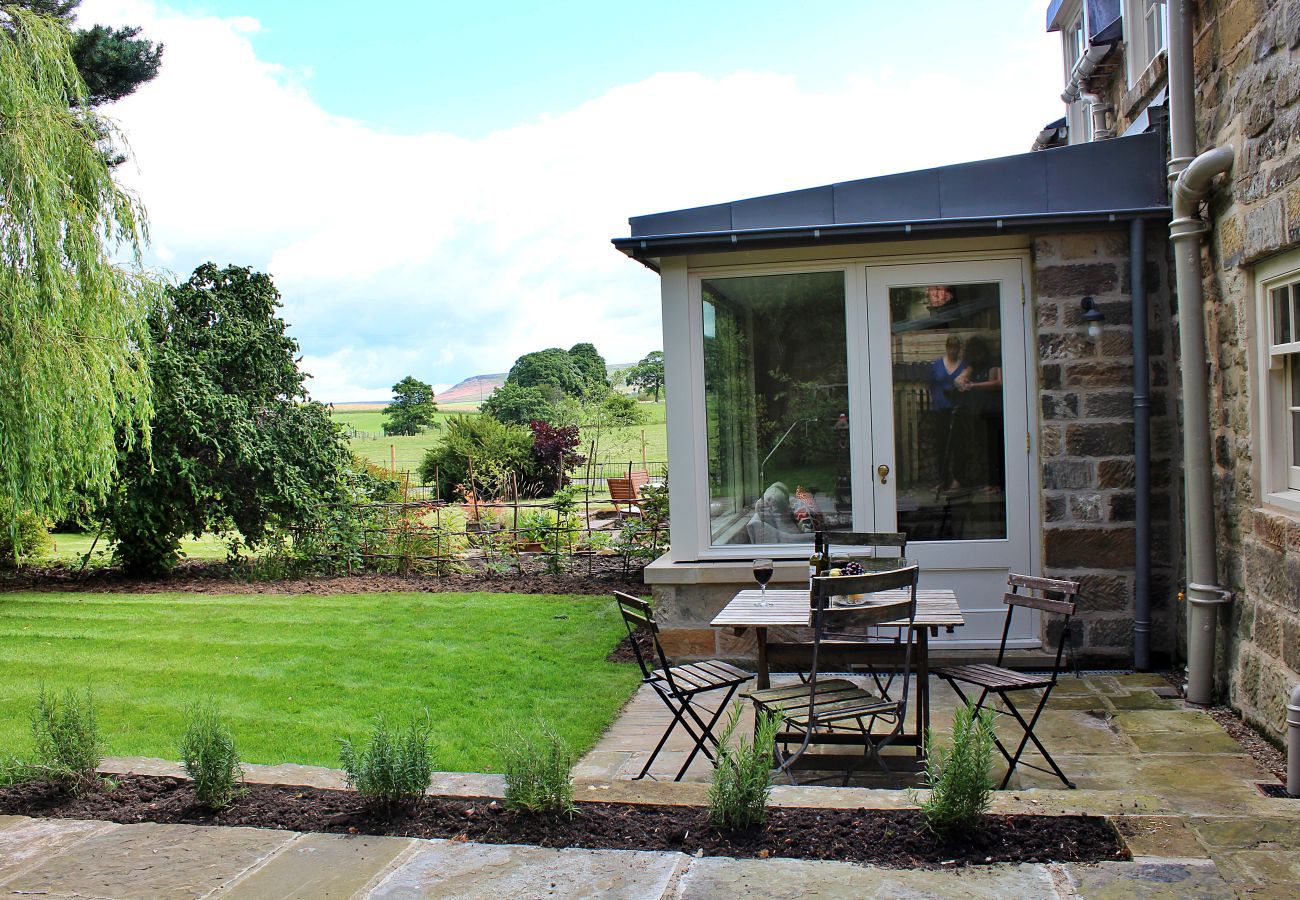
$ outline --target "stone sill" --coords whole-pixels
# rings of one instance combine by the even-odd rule
[[[1121,110],[1124,117],[1130,121],[1135,118],[1140,111],[1139,107],[1145,106],[1167,82],[1168,65],[1167,50],[1161,50],[1129,89],[1123,92],[1121,100]]]
[[[646,566],[643,575],[644,582],[649,585],[747,584],[757,587],[752,574],[752,559],[676,562],[671,559],[671,551]],[[807,587],[808,582],[808,564],[806,560],[774,560],[774,576],[769,584],[795,584]]]

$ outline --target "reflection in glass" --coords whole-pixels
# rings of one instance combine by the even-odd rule
[[[896,456],[897,525],[912,542],[1001,538],[1006,536],[1005,473],[999,289],[998,283],[895,287],[890,289],[891,338]]]
[[[1289,290],[1289,286],[1284,286],[1271,291],[1271,295],[1274,314],[1274,343],[1288,343],[1292,340],[1291,335],[1291,324]]]
[[[852,511],[850,472],[844,277],[842,271],[707,279],[703,283],[703,342],[711,540],[713,545],[812,543],[815,530],[851,530]]]

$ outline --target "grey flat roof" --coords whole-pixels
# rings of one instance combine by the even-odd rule
[[[1019,232],[1169,216],[1165,169],[1165,143],[1159,131],[1132,136],[955,165],[841,183],[713,205],[630,218],[630,237],[612,239],[615,247],[638,259],[695,252],[751,249],[883,239],[909,235],[942,236]]]

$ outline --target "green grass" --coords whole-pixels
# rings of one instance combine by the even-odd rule
[[[415,471],[426,452],[440,441],[440,432],[435,429],[420,435],[384,437],[382,433],[383,411],[375,409],[335,411],[333,419],[349,428],[375,435],[370,438],[352,438],[351,449],[372,462],[387,467],[395,459],[397,471]],[[644,403],[641,407],[647,414],[648,422],[643,425],[607,429],[599,437],[598,457],[602,460],[622,463],[642,460],[641,437],[644,430],[646,446],[645,458],[650,461],[667,461],[665,405],[662,400],[657,403]],[[585,454],[594,435],[590,429],[583,429],[580,451]],[[454,413],[439,411],[439,422]]]
[[[211,694],[219,701],[246,762],[338,765],[338,737],[368,733],[373,715],[384,708],[400,715],[427,708],[433,718],[435,765],[446,771],[500,771],[500,730],[515,720],[546,719],[578,754],[590,748],[640,682],[635,666],[603,660],[625,632],[608,597],[483,594],[244,595],[12,593],[0,595],[0,751],[29,752],[28,714],[42,681],[50,689],[93,687],[109,755],[142,755],[176,759],[186,706]]]
[[[80,564],[81,558],[94,546],[94,553],[90,565],[106,564],[111,554],[112,544],[102,536],[96,545],[94,533],[77,534],[56,532],[50,535],[55,542],[51,550],[32,562],[51,561]],[[204,534],[200,539],[184,538],[181,542],[182,550],[187,558],[203,560],[225,560],[228,554],[228,547],[225,541],[216,535]]]

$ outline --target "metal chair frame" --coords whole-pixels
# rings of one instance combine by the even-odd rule
[[[1006,708],[1005,712],[992,707],[995,713],[1012,716],[1019,724],[1023,733],[1014,753],[1010,753],[999,738],[994,738],[996,746],[1009,766],[998,790],[1005,789],[1017,767],[1021,766],[1057,776],[1070,790],[1076,787],[1066,776],[1034,731],[1053,689],[1058,682],[1063,654],[1069,638],[1070,622],[1077,608],[1080,586],[1078,582],[1013,574],[1007,580],[1012,589],[1002,597],[1007,609],[997,660],[994,666],[978,665],[937,669],[934,674],[950,683],[961,702],[969,704],[969,699],[957,682],[964,682],[982,689],[973,706],[976,712],[985,707],[990,696],[996,696]],[[1030,676],[1003,667],[1013,614],[1021,607],[1064,616],[1051,673],[1045,677]],[[1011,700],[1010,694],[1022,691],[1042,689],[1042,694],[1028,721]],[[1031,741],[1051,769],[1022,761],[1022,756]],[[1048,594],[1062,595],[1072,599],[1064,600],[1052,598]],[[1022,588],[1032,593],[1020,594]]]
[[[813,577],[810,604],[814,630],[811,666],[806,684],[751,693],[757,713],[778,713],[792,731],[803,731],[802,744],[792,753],[787,753],[779,738],[776,747],[778,769],[797,785],[792,766],[806,753],[817,734],[860,733],[864,746],[864,758],[888,773],[889,769],[880,754],[902,731],[907,714],[911,667],[914,643],[913,627],[917,609],[918,567],[910,567],[849,577]],[[904,632],[903,685],[900,698],[894,699],[883,693],[878,697],[844,679],[822,680],[819,670],[819,658],[828,623],[848,625],[872,625],[906,618],[907,626],[895,626]],[[908,599],[863,607],[831,607],[831,597],[840,594],[869,594],[901,588],[908,589]],[[828,710],[817,708],[819,689],[823,696],[841,695]],[[893,726],[874,740],[873,732],[879,721]],[[853,764],[845,769],[844,785],[858,767]]]
[[[739,687],[754,676],[717,659],[671,667],[663,649],[650,604],[636,597],[617,591],[614,596],[625,624],[633,651],[643,675],[643,683],[651,686],[674,716],[635,779],[644,778],[671,735],[680,724],[693,741],[693,747],[673,781],[680,781],[700,751],[712,762],[717,763],[709,745],[719,746],[714,730]],[[635,633],[637,627],[645,627],[652,637],[654,649],[660,668],[654,668],[637,643]],[[700,696],[725,689],[723,701],[712,712],[695,702]],[[699,714],[702,710],[708,716],[707,720]]]

